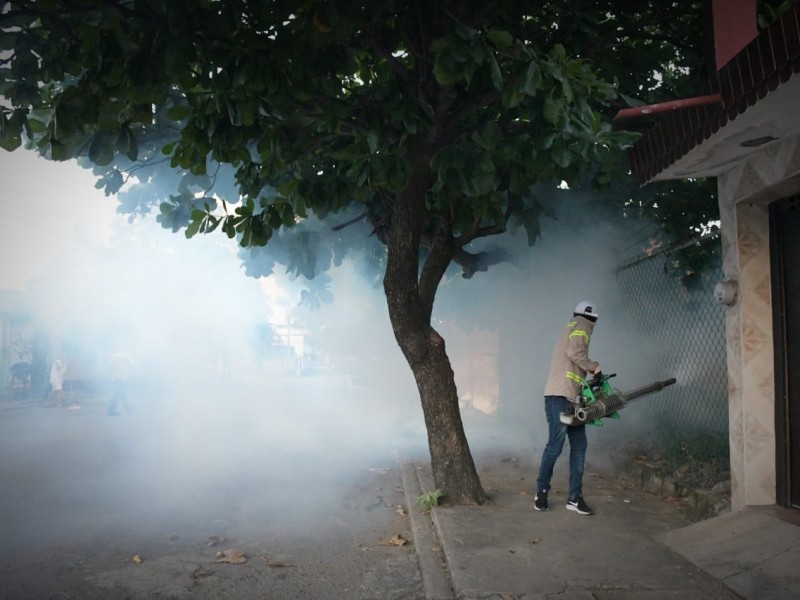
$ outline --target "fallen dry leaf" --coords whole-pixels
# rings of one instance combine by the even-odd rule
[[[223,536],[209,536],[207,546],[209,547],[213,547],[223,543],[228,539]]]
[[[530,495],[528,491],[521,491],[520,494],[522,496],[528,496]]]
[[[216,553],[216,562],[221,563],[241,564],[247,562],[247,558],[245,556],[245,551],[238,549],[225,549],[227,550],[220,551]]]
[[[404,508],[401,506],[397,506],[396,513],[401,516],[406,516],[406,514]]]
[[[397,546],[405,546],[409,541],[400,534],[396,534],[388,540],[380,542],[379,546],[380,545]]]
[[[137,554],[132,557],[132,561],[137,564],[141,564],[142,563],[144,559],[139,555]]]

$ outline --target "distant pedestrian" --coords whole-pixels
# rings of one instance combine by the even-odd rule
[[[51,390],[45,403],[46,408],[55,405],[60,408],[63,408],[62,397],[62,391],[65,378],[68,367],[67,361],[63,357],[59,357],[52,363],[49,382],[51,386]]]
[[[112,396],[108,407],[107,414],[113,416],[119,416],[118,408],[121,403],[127,413],[132,412],[132,406],[129,402],[127,393],[128,382],[136,365],[130,354],[123,350],[112,353],[109,359],[109,373],[112,385]]]
[[[575,307],[572,318],[563,329],[554,351],[545,390],[545,409],[549,433],[548,441],[544,449],[537,480],[537,489],[533,507],[539,511],[549,510],[548,496],[555,464],[562,451],[565,438],[569,438],[570,447],[569,466],[569,485],[568,498],[565,508],[583,515],[589,515],[593,512],[585,502],[582,495],[582,484],[587,443],[585,425],[567,425],[561,422],[560,415],[570,407],[570,402],[580,395],[582,381],[588,373],[597,374],[600,370],[600,365],[588,357],[588,349],[593,329],[598,317],[595,303],[583,300]]]

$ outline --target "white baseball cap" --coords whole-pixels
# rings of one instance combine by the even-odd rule
[[[593,302],[589,301],[581,301],[575,308],[573,312],[576,314],[596,318],[599,316],[597,312],[596,306]]]

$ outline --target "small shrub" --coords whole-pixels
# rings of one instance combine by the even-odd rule
[[[443,494],[438,488],[437,490],[430,492],[423,492],[416,498],[416,502],[424,509],[429,510],[438,505],[439,501]]]

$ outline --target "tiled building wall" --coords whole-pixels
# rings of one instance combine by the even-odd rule
[[[800,139],[794,138],[767,146],[764,151],[718,178],[723,250],[723,269],[726,279],[738,281],[738,300],[726,313],[726,329],[728,352],[730,440],[732,497],[732,509],[737,510],[749,505],[769,505],[775,503],[775,406],[768,208],[770,202],[795,194],[800,190]]]

